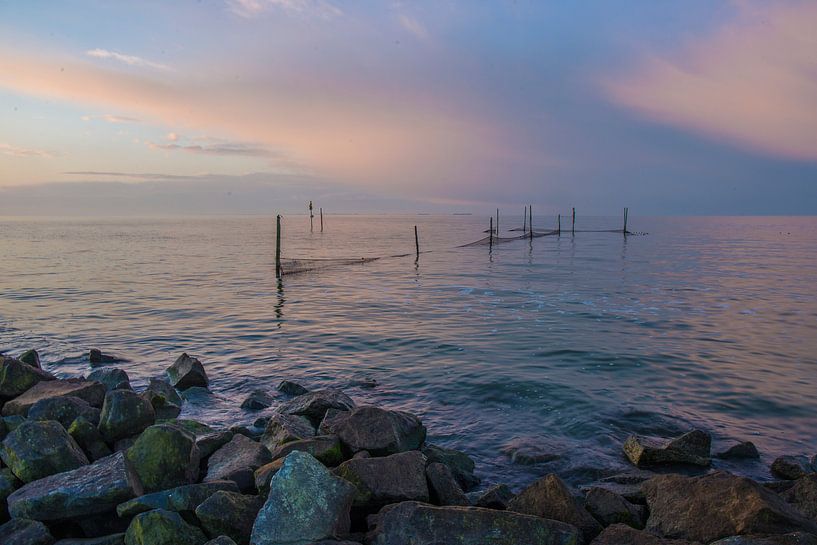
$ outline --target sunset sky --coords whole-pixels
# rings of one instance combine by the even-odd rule
[[[479,211],[534,203],[542,210],[562,210],[574,206],[591,214],[616,213],[625,205],[642,214],[816,214],[817,198],[817,2],[686,0],[682,2],[620,1],[443,1],[229,0],[116,2],[0,0],[0,214],[268,213],[302,208],[303,200],[314,199],[337,211]]]

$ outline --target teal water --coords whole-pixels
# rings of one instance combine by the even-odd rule
[[[696,425],[715,436],[715,450],[738,438],[754,440],[764,455],[762,462],[728,468],[763,479],[769,462],[778,454],[815,454],[817,446],[817,218],[643,218],[630,215],[630,229],[649,232],[647,236],[581,232],[487,247],[456,248],[481,237],[488,218],[473,216],[327,216],[325,232],[310,232],[307,217],[284,218],[284,255],[288,257],[369,257],[414,251],[413,225],[420,226],[421,258],[396,258],[285,277],[279,285],[274,276],[274,219],[269,217],[170,219],[0,219],[0,350],[14,353],[36,346],[49,370],[68,377],[89,372],[84,355],[92,345],[132,360],[123,366],[137,385],[162,372],[182,350],[199,355],[209,372],[213,397],[190,399],[183,414],[219,424],[250,423],[260,414],[238,408],[249,390],[274,387],[281,379],[299,380],[312,387],[340,386],[358,400],[412,411],[423,417],[435,442],[471,453],[486,481],[520,485],[553,470],[578,483],[627,468],[619,444],[630,432],[670,435]],[[529,467],[511,463],[501,447],[517,439],[542,444],[561,458]],[[618,228],[620,218],[579,218],[580,228]],[[540,222],[535,216],[536,227],[554,228],[556,218]],[[363,377],[377,380],[376,389],[360,386]],[[522,222],[502,217],[503,230]]]

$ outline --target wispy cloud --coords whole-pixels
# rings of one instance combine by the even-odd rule
[[[428,31],[424,25],[415,18],[404,13],[400,13],[398,16],[398,20],[401,26],[407,31],[412,34],[417,38],[421,40],[426,40],[430,37]]]
[[[277,10],[292,14],[314,16],[327,19],[342,15],[342,10],[327,0],[227,0],[228,8],[235,14],[245,18],[252,18],[273,10]]]
[[[54,154],[45,150],[26,148],[19,147],[4,143],[0,143],[0,154],[8,156],[26,158],[38,157],[41,158],[53,158]]]
[[[170,151],[182,151],[192,153],[211,155],[260,157],[279,157],[279,154],[263,146],[258,144],[225,140],[207,136],[201,136],[187,139],[174,132],[169,132],[166,137],[168,142],[146,142],[150,149]]]
[[[81,117],[83,121],[101,120],[112,124],[133,123],[139,123],[142,121],[137,118],[125,116],[109,114],[88,114]]]
[[[95,58],[114,60],[132,66],[149,68],[166,71],[173,70],[167,65],[155,62],[133,55],[124,54],[119,52],[99,48],[86,51],[86,55]]]

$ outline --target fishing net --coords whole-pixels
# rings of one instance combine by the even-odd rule
[[[280,275],[287,275],[297,274],[320,270],[335,267],[366,264],[383,259],[388,258],[406,257],[414,254],[396,254],[398,255],[371,257],[347,258],[281,258],[280,265]]]
[[[528,232],[522,235],[509,237],[502,237],[494,235],[490,235],[482,238],[476,241],[458,246],[460,248],[476,246],[481,246],[506,243],[517,241],[524,239],[537,238],[559,234],[559,230],[553,230],[551,231],[540,231],[542,232],[533,231],[533,233]],[[518,231],[522,229],[510,230],[513,231]]]

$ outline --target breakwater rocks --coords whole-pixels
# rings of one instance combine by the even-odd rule
[[[90,354],[88,379],[61,379],[42,369],[38,354],[30,350],[18,358],[0,355],[0,542],[4,545],[221,545],[236,544],[269,545],[690,545],[817,545],[817,474],[813,459],[788,455],[775,460],[770,469],[779,480],[765,484],[711,468],[711,437],[700,429],[666,440],[633,436],[622,443],[622,453],[634,466],[631,472],[608,477],[575,491],[554,474],[547,474],[516,493],[501,483],[479,483],[472,460],[464,453],[428,444],[424,424],[414,415],[381,407],[361,406],[341,391],[333,389],[310,391],[295,382],[282,381],[278,392],[253,391],[242,405],[247,411],[266,409],[273,412],[250,425],[219,429],[180,416],[184,406],[179,391],[210,386],[204,364],[185,353],[141,392],[133,391],[126,370],[109,366],[122,361],[95,350]],[[736,464],[760,456],[752,443],[739,443],[715,455]]]

